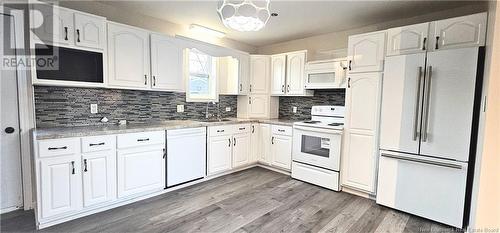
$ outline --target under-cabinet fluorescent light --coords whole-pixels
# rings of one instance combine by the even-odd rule
[[[220,38],[221,38],[225,37],[225,33],[215,30],[199,25],[195,24],[191,24],[189,28],[189,30],[195,33],[203,34],[208,35],[214,36]]]

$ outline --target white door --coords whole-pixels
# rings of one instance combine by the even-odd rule
[[[233,143],[232,162],[232,166],[233,168],[243,166],[249,164],[250,160],[251,152],[251,133],[239,133],[241,134],[237,134],[233,135]]]
[[[274,95],[281,95],[285,94],[286,74],[286,68],[287,58],[285,54],[280,54],[282,55],[275,55],[271,56],[271,94]]]
[[[75,155],[73,156],[64,156],[53,158],[48,158],[39,160],[40,172],[40,179],[39,183],[41,192],[39,196],[41,197],[41,217],[46,218],[58,215],[67,214],[81,209],[82,187],[82,176],[80,166],[80,156]]]
[[[261,134],[260,125],[258,124],[252,124],[251,127],[251,144],[250,148],[251,152],[250,159],[250,163],[254,163],[257,162],[260,156],[261,152],[262,145],[261,144]]]
[[[172,130],[167,130],[167,151],[166,155],[167,159],[167,187],[169,187],[204,177],[206,173],[206,127],[201,128],[195,128]]]
[[[74,13],[75,33],[75,45],[78,46],[97,49],[104,49],[106,41],[105,34],[105,20],[101,18],[97,17],[93,17],[86,14],[78,13]]]
[[[150,59],[149,54],[149,35],[147,31],[112,23],[108,23],[108,64],[109,74],[108,81],[110,86],[131,87],[143,89],[147,89],[150,84],[150,68],[149,63]]]
[[[343,161],[343,185],[351,187],[368,192],[374,192],[376,168],[376,159],[378,151],[377,137],[378,133],[378,125],[380,109],[380,93],[381,73],[365,73],[363,74],[349,75],[348,87],[346,91],[346,115],[344,144]]]
[[[61,8],[48,4],[33,4],[33,8],[32,17],[35,35],[34,39],[37,41],[41,40],[63,45],[73,45],[73,35],[74,30],[73,25],[74,25],[73,18],[73,12],[65,9]]]
[[[214,174],[225,171],[230,170],[232,167],[231,161],[232,149],[232,139],[231,135],[221,136],[209,137],[208,152],[208,174]]]
[[[22,191],[22,179],[21,168],[19,122],[18,94],[17,89],[17,77],[16,70],[10,69],[1,69],[0,88],[0,101],[1,105],[0,120],[0,140],[1,144],[0,155],[0,199],[1,203],[0,208],[0,213],[19,208],[23,206]],[[11,16],[7,16],[2,14],[0,20],[0,25],[10,25],[11,31],[3,30],[0,31],[1,36],[0,43],[0,53],[3,55],[11,55],[15,56],[15,54],[11,54],[12,50],[8,51],[4,50],[4,41],[16,41],[14,37],[14,20]]]
[[[270,64],[270,60],[269,56],[257,55],[259,56],[251,56],[250,59],[251,68],[250,71],[250,88],[249,90],[251,94],[267,94],[269,91],[269,86]]]
[[[349,73],[368,72],[377,72],[383,70],[383,64],[385,53],[385,42],[386,32],[373,32],[375,33],[370,33],[352,36],[349,37],[348,42],[348,55],[349,63],[348,65]]]
[[[486,26],[487,13],[480,13],[476,14],[436,21],[431,24],[431,32],[432,36],[430,41],[431,49],[435,50],[456,48],[484,46],[485,42],[487,25]]]
[[[109,150],[107,151],[103,151],[85,154],[82,155],[83,167],[82,165],[83,181],[83,205],[86,207],[105,202],[116,198],[116,155],[114,150]]]
[[[250,95],[252,96],[248,96],[249,102],[249,117],[252,118],[265,118],[269,116],[269,111],[270,97],[267,95]]]
[[[151,34],[151,69],[152,81],[151,85],[153,89],[158,89],[172,91],[183,91],[184,81],[183,83],[182,68],[182,62],[183,52],[176,39],[166,36],[154,34]]]
[[[165,185],[165,166],[163,148],[157,148],[140,147],[136,148],[118,151],[117,156],[118,197],[120,198],[141,193],[158,191],[163,189]]]
[[[260,154],[258,158],[258,159],[260,163],[269,164],[271,163],[271,126],[268,124],[260,124],[261,145]]]
[[[387,56],[418,53],[425,53],[428,48],[428,39],[429,23],[422,23],[418,24],[395,28],[388,29],[387,34]]]
[[[292,141],[292,137],[288,136],[278,135],[273,135],[271,139],[272,166],[275,166],[283,169],[290,170],[291,168]]]
[[[419,150],[420,133],[421,107],[423,100],[423,84],[425,72],[425,53],[405,55],[386,57],[385,63],[381,110],[380,129],[380,149],[389,150],[418,154]]]
[[[304,68],[305,70],[306,53],[304,50],[303,52],[291,53],[287,54],[287,62],[286,66],[287,70],[286,93],[293,95],[299,95],[304,94],[305,90],[305,84],[304,79],[305,73]]]
[[[474,104],[478,57],[478,48],[464,48],[460,49],[437,51],[428,53],[427,58],[427,62],[428,70],[426,80],[424,108],[420,154],[462,161],[468,161],[469,155],[470,143]]]

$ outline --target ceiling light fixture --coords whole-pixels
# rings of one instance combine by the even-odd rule
[[[196,24],[191,24],[189,28],[190,31],[197,34],[204,35],[209,35],[221,38],[225,37],[225,33],[206,27]]]
[[[223,0],[222,3],[217,10],[222,21],[225,26],[239,31],[257,31],[263,28],[266,24],[270,17],[269,4],[269,0]]]

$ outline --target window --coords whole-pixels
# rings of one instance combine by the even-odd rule
[[[185,70],[187,83],[186,100],[188,102],[201,102],[218,101],[217,86],[217,79],[216,75],[217,67],[217,59],[196,49],[187,49],[185,53],[185,63],[186,65]]]

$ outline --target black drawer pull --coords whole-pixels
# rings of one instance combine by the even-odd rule
[[[67,149],[67,146],[62,146],[64,147],[49,147],[48,150],[59,150],[63,149],[63,150]]]
[[[282,129],[278,129],[278,132],[284,132],[286,131]]]
[[[149,138],[144,138],[146,139],[137,139],[138,143],[139,142],[149,141]]]
[[[87,166],[87,159],[84,159],[84,172],[87,172],[88,171]]]
[[[98,146],[105,145],[105,143],[103,142],[99,143],[94,143],[96,144],[91,143],[88,145],[92,147],[93,146]]]
[[[218,134],[220,132],[224,132],[224,130],[217,130]]]
[[[75,162],[73,161],[71,161],[71,167],[72,165],[71,173],[74,174],[75,174]]]
[[[247,128],[243,127],[241,128],[238,129],[240,130],[245,130]]]

